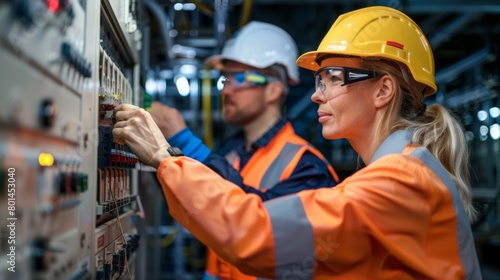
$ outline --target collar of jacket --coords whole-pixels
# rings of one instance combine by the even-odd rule
[[[394,132],[388,137],[387,137],[377,149],[373,157],[372,158],[370,163],[372,163],[381,157],[386,155],[393,154],[400,154],[409,143],[410,145],[413,135],[413,131],[409,130],[398,130]]]
[[[285,117],[283,117],[261,137],[256,141],[253,143],[258,147],[263,147],[269,144],[269,143],[275,136],[285,125],[287,121]]]

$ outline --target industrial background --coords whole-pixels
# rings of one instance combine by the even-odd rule
[[[220,95],[217,89],[218,71],[204,66],[205,58],[220,51],[224,42],[241,26],[251,20],[265,21],[280,26],[293,36],[301,53],[315,49],[338,15],[364,6],[385,5],[404,11],[416,21],[425,33],[434,51],[438,92],[427,103],[442,103],[454,111],[464,124],[472,154],[474,202],[481,213],[479,220],[473,224],[476,246],[484,279],[500,279],[500,139],[499,57],[500,43],[500,2],[496,0],[361,0],[94,0],[0,0],[0,243],[0,279],[201,279],[205,260],[205,247],[171,218],[152,169],[145,168],[127,148],[114,144],[111,134],[113,123],[112,109],[120,103],[131,103],[147,108],[153,100],[179,108],[192,130],[215,150],[222,146],[225,138],[236,130],[222,124]],[[297,131],[323,152],[343,178],[358,169],[358,157],[345,140],[327,141],[322,138],[314,104],[310,100],[314,83],[312,73],[301,70],[301,83],[292,89],[286,103],[286,113]]]

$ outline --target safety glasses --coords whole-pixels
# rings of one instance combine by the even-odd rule
[[[320,69],[314,74],[315,78],[315,86],[316,90],[320,89],[323,94],[325,92],[327,83],[331,84],[335,86],[342,86],[365,80],[373,78],[382,76],[384,74],[369,70],[353,68],[345,67],[325,67]]]
[[[251,70],[239,72],[223,72],[223,75],[220,77],[219,82],[221,85],[220,90],[228,86],[233,90],[238,90],[257,86],[264,85],[270,82],[277,81],[278,79],[274,77],[267,76],[257,71]]]

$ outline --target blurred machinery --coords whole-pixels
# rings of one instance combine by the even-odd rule
[[[135,272],[135,260],[140,241],[136,225],[140,212],[137,201],[138,172],[136,168],[137,158],[124,147],[114,144],[111,133],[113,122],[113,108],[123,102],[139,104],[139,78],[138,55],[140,48],[140,32],[137,27],[137,1],[95,1],[59,0],[16,0],[12,1],[0,1],[0,59],[2,92],[0,96],[0,258],[0,279],[131,279]]]

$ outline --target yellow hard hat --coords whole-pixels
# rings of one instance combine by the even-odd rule
[[[433,54],[430,46],[424,34],[414,21],[405,14],[393,8],[382,6],[374,6],[356,10],[339,16],[323,39],[316,51],[307,52],[299,57],[296,62],[299,67],[316,71],[320,68],[317,60],[318,55],[327,54],[333,54],[366,57],[377,57],[397,61],[407,66],[415,81],[427,86],[424,96],[433,95],[438,90],[435,81],[435,70]]]

